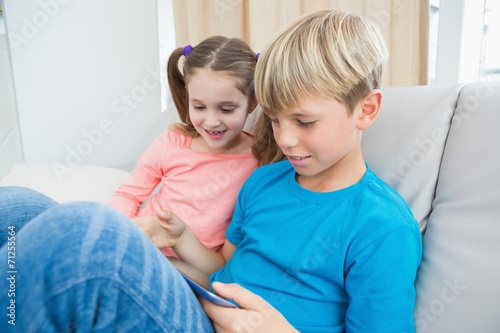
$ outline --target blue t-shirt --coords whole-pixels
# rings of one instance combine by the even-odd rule
[[[294,169],[287,160],[258,168],[249,178],[240,191],[232,221],[226,233],[227,240],[236,245],[235,252],[224,268],[212,274],[211,281],[240,284],[262,297],[281,312],[294,327],[303,332],[414,332],[413,312],[415,297],[414,281],[421,258],[421,237],[418,225],[408,206],[399,194],[382,181],[368,168],[360,182],[347,188],[331,192],[313,192],[302,187],[297,183]]]

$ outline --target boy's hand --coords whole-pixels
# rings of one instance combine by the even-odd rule
[[[134,222],[150,239],[158,248],[174,247],[177,246],[184,232],[187,228],[186,224],[176,215],[170,211],[166,210],[161,210],[155,215],[143,216],[132,218]]]
[[[237,284],[225,284],[214,282],[212,285],[214,291],[222,297],[231,299],[241,306],[241,309],[227,308],[216,305],[204,299],[201,299],[202,306],[209,317],[212,319],[215,330],[219,333],[230,332],[260,332],[258,333],[275,332],[298,332],[278,311],[262,298]]]

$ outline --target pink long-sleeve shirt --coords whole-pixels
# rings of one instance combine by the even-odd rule
[[[159,135],[143,154],[126,182],[119,187],[110,201],[110,205],[130,217],[155,214],[158,210],[167,209],[173,211],[190,227],[204,245],[217,251],[225,241],[225,231],[231,219],[238,192],[247,178],[257,167],[256,160],[251,152],[239,154],[217,154],[193,151],[190,147],[192,138],[177,131],[169,129]],[[144,203],[161,181],[162,185],[157,193],[152,195],[150,199]],[[161,249],[165,255],[175,255],[171,249]]]

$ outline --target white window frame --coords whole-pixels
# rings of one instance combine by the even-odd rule
[[[469,82],[478,81],[481,51],[482,33],[484,22],[484,18],[485,0],[442,0],[439,6],[439,16],[435,84],[446,84],[462,82]]]

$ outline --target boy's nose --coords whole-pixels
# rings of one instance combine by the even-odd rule
[[[296,135],[293,130],[288,128],[284,126],[282,126],[274,132],[275,139],[279,147],[283,150],[296,146],[298,143],[298,139]]]

